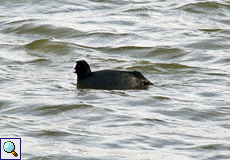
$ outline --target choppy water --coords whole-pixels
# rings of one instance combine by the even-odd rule
[[[230,159],[230,17],[230,2],[226,0],[212,1],[193,0],[189,1],[183,0],[174,1],[170,0],[158,1],[118,0],[62,0],[0,0],[0,7],[0,107],[0,136],[5,138],[9,137],[22,138],[22,159],[78,159],[101,160],[116,159],[161,160]],[[132,90],[103,90],[80,88],[76,88],[76,76],[67,75],[76,60],[84,59],[90,64],[93,71],[104,69],[137,70],[141,72],[156,85],[144,89]]]

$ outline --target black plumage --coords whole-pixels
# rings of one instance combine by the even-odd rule
[[[152,85],[152,83],[143,76],[140,72],[136,71],[128,71],[108,70],[104,70],[92,72],[87,62],[83,60],[79,60],[81,61],[76,61],[76,63],[71,73],[76,73],[78,76],[77,80],[78,84],[80,84],[94,87],[98,88],[111,89],[131,89],[147,85]]]

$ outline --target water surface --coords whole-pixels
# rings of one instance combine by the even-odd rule
[[[9,137],[22,138],[22,159],[88,159],[92,160],[123,159],[160,159],[165,160],[230,159],[230,124],[230,102],[229,98],[230,74],[229,64],[230,60],[230,3],[224,0],[214,1],[203,1],[199,0],[187,1],[140,1],[86,0],[82,1],[72,0],[55,1],[35,0],[1,0],[0,5],[0,96],[0,125],[2,129],[0,137],[5,138]],[[76,75],[68,76],[74,62],[82,59],[86,60],[90,64],[92,72],[104,69],[135,70],[139,71],[148,79],[155,84],[144,89],[122,90],[107,90],[76,87]]]

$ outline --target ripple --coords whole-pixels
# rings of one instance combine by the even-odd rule
[[[153,123],[154,125],[158,124],[162,124],[167,125],[167,122],[163,120],[159,119],[149,118],[145,118],[142,120],[147,121]]]
[[[206,14],[211,12],[211,13],[219,11],[219,9],[224,8],[226,8],[228,10],[230,9],[230,5],[229,5],[225,3],[220,3],[212,1],[213,2],[200,2],[191,4],[187,4],[179,8],[185,11],[198,14],[198,13],[201,14]]]
[[[215,150],[222,150],[223,151],[224,150],[229,151],[230,149],[230,145],[224,144],[211,144],[207,145],[201,145],[193,148],[196,150],[201,150],[199,151],[203,150],[201,151],[208,150],[212,151]]]
[[[213,97],[212,98],[221,96],[217,93],[209,92],[200,92],[199,95],[203,97],[211,97],[209,98]]]
[[[193,70],[197,68],[198,67],[188,66],[183,64],[177,63],[155,63],[154,66],[157,70],[162,71],[164,71],[165,72],[166,70],[168,75],[170,70],[173,74],[177,73],[180,73],[185,72],[192,71],[192,73],[196,72]]]
[[[32,108],[33,112],[40,113],[38,114],[42,116],[45,115],[55,115],[65,112],[73,110],[79,109],[79,112],[81,112],[86,109],[92,107],[87,105],[81,104],[79,105],[59,105],[49,106],[37,107],[33,109]]]
[[[28,35],[39,37],[53,37],[57,38],[66,37],[78,37],[83,35],[84,34],[80,31],[73,29],[69,27],[57,27],[54,25],[50,24],[46,24],[38,25],[40,19],[34,19],[30,18],[32,19],[28,19],[16,20],[12,21],[5,24],[5,28],[3,30],[4,33],[13,33],[23,35]]]
[[[179,118],[180,116],[181,118],[183,117],[187,119],[189,119],[195,121],[201,121],[216,120],[222,117],[224,117],[228,115],[228,113],[224,113],[221,111],[217,111],[213,109],[200,110],[196,110],[189,108],[183,108],[172,111],[173,110],[167,111],[156,111],[164,115],[173,116],[173,117],[175,116]]]
[[[72,47],[70,43],[68,43],[62,42],[55,39],[39,39],[41,40],[36,40],[30,43],[25,45],[25,49],[26,48],[30,50],[37,50],[37,51],[51,54],[60,55],[66,54],[70,53],[73,49],[73,45]]]
[[[105,53],[121,55],[128,55],[134,58],[144,58],[149,60],[149,58],[162,61],[161,60],[166,61],[170,60],[172,61],[175,59],[183,57],[185,54],[182,50],[178,48],[174,48],[167,46],[152,47],[136,46],[122,46],[118,47],[105,47],[95,48]]]
[[[42,136],[47,137],[53,137],[51,138],[55,137],[68,136],[70,135],[70,133],[62,131],[55,130],[57,131],[53,130],[41,130],[33,132],[33,134],[27,136],[33,136],[37,137],[35,136],[44,137]]]
[[[203,41],[193,43],[186,45],[186,47],[198,49],[213,50],[228,49],[230,49],[230,45],[227,44],[220,41],[209,39],[207,40],[201,40]]]

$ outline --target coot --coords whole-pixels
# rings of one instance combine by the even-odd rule
[[[151,85],[154,83],[152,83],[143,76],[140,72],[136,71],[128,71],[108,70],[104,70],[93,72],[92,73],[90,67],[86,61],[82,60],[75,62],[73,69],[70,73],[70,74],[75,73],[78,75],[77,80],[78,84],[80,84],[98,88],[109,89],[131,89],[146,85]]]

